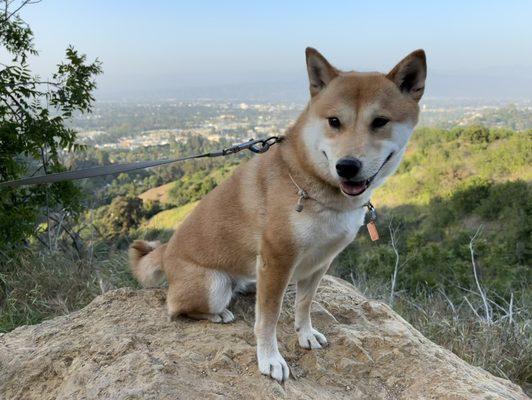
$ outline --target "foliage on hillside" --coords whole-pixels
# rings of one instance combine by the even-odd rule
[[[144,231],[152,229],[160,230],[171,229],[175,229],[177,225],[183,221],[194,208],[197,205],[198,201],[194,202],[188,203],[182,206],[166,210],[158,213],[152,217],[144,224],[140,227]]]
[[[204,176],[223,167],[229,169],[247,156],[247,154],[241,153],[230,157],[208,158],[170,164],[165,166],[119,174],[99,177],[82,182],[82,189],[86,195],[85,200],[87,207],[96,208],[102,205],[110,204],[113,199],[118,196],[134,197],[157,186],[191,179],[195,175]],[[185,141],[155,146],[143,147],[130,150],[105,150],[94,148],[88,148],[85,152],[75,155],[71,161],[73,169],[87,168],[115,163],[126,163],[144,160],[156,160],[204,153],[222,149],[233,144],[227,140],[213,141],[201,136],[191,136]],[[213,177],[218,183],[218,177]],[[189,193],[194,196],[193,192]]]
[[[229,176],[232,171],[234,170],[235,164],[227,164],[213,171],[201,170],[191,175],[184,176],[182,179],[176,181],[169,191],[168,194],[169,201],[174,204],[180,206],[190,202],[194,202],[199,200]]]
[[[137,197],[131,197],[119,196],[114,199],[110,205],[101,207],[97,209],[93,218],[94,226],[104,237],[108,239],[125,238],[129,237],[132,231],[139,227],[141,223],[152,217],[161,211],[161,207],[159,201],[144,201]]]
[[[499,182],[520,179],[524,181],[532,181],[532,169],[530,165],[532,150],[532,131],[518,132],[500,128],[486,128],[482,126],[470,126],[465,128],[459,127],[448,130],[433,128],[423,128],[417,129],[408,148],[408,151],[397,173],[388,180],[385,186],[376,191],[374,201],[390,207],[407,204],[426,205],[435,198],[449,197],[458,187],[477,186],[477,182],[486,181]]]

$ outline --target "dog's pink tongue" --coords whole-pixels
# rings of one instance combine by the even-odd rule
[[[367,187],[367,185],[365,181],[361,182],[342,182],[341,184],[341,188],[343,192],[349,195],[354,196],[358,195],[365,191]]]

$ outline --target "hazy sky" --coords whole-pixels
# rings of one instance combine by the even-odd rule
[[[305,77],[304,48],[309,45],[318,48],[332,63],[341,68],[367,70],[387,70],[411,50],[422,48],[426,49],[436,95],[455,82],[457,87],[482,77],[478,84],[499,86],[523,96],[532,89],[532,1],[352,1],[269,1],[261,3],[250,1],[220,1],[44,0],[39,4],[28,6],[21,13],[34,31],[40,56],[34,63],[35,70],[45,76],[63,56],[65,48],[71,44],[91,58],[98,57],[103,63],[105,75],[99,79],[100,93],[111,94],[134,89],[153,91],[171,88],[249,83],[298,81]]]

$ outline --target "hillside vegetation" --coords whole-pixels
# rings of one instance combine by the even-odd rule
[[[162,230],[175,229],[188,215],[194,208],[197,205],[198,201],[188,203],[182,206],[169,209],[158,213],[141,225],[141,230]]]
[[[158,201],[161,203],[165,204],[169,203],[168,193],[170,189],[175,183],[171,182],[166,184],[149,189],[138,196],[140,198],[144,201]]]

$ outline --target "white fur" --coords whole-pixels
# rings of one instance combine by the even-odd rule
[[[291,223],[299,252],[292,277],[292,282],[298,282],[296,301],[296,329],[299,345],[304,348],[317,349],[327,344],[326,337],[312,327],[309,303],[304,302],[298,307],[298,298],[302,300],[308,296],[312,296],[321,278],[320,269],[326,269],[337,255],[353,240],[364,221],[365,209],[362,205],[370,199],[372,190],[384,182],[385,178],[393,173],[399,164],[412,131],[412,124],[395,124],[392,128],[392,138],[385,140],[374,139],[368,141],[360,154],[342,154],[335,150],[334,141],[325,135],[324,121],[314,117],[304,128],[304,141],[309,157],[314,163],[322,177],[336,181],[339,179],[336,170],[336,163],[338,159],[347,155],[359,158],[364,166],[361,176],[367,179],[379,171],[370,188],[362,195],[353,198],[353,203],[360,207],[344,211],[323,207],[318,211],[310,211],[291,214]],[[380,169],[390,152],[394,152],[394,156]]]
[[[317,271],[305,279],[298,281],[296,288],[295,311],[295,329],[298,337],[298,341],[301,347],[309,349],[317,349],[327,344],[326,337],[317,330],[313,328],[310,313],[312,305],[312,300],[314,296],[323,275],[328,269],[332,259],[323,264],[322,269]]]
[[[327,344],[326,337],[318,331],[312,327],[310,315],[310,306],[298,306],[298,299],[312,296],[324,271],[320,271],[328,268],[333,259],[354,239],[360,227],[363,223],[365,212],[364,208],[360,207],[353,210],[343,212],[327,208],[323,208],[320,212],[295,213],[291,214],[291,222],[299,251],[291,281],[297,282],[305,280],[307,281],[298,283],[296,299],[296,309],[295,322],[299,345],[304,348],[317,349]]]
[[[212,270],[210,273],[210,279],[211,279],[208,296],[209,308],[210,312],[214,314],[221,314],[225,310],[231,299],[232,295],[232,290],[231,279],[227,273],[216,270]]]
[[[297,333],[299,345],[304,348],[309,349],[318,349],[323,347],[327,345],[327,340],[325,336],[321,333],[315,329],[309,324],[309,325],[304,328],[300,328],[300,329]]]
[[[291,214],[290,221],[296,240],[297,255],[291,281],[298,282],[306,279],[306,286],[298,296],[312,296],[321,278],[320,270],[328,267],[333,259],[353,240],[364,221],[365,209],[362,205],[370,199],[372,186],[363,195],[355,197],[351,206],[358,203],[359,207],[343,211],[323,207],[317,211],[318,205],[309,211]],[[313,161],[317,172],[328,181],[339,181],[336,169],[336,163],[339,158],[349,155],[360,158],[364,166],[361,176],[367,178],[375,174],[383,164],[389,154],[393,151],[395,156],[380,170],[372,185],[376,187],[383,182],[385,178],[395,171],[404,152],[404,147],[412,131],[412,126],[405,124],[395,124],[391,140],[372,140],[361,150],[361,154],[341,154],[335,151],[334,141],[325,135],[325,120],[312,117],[303,129],[303,137],[309,159]],[[264,323],[259,307],[256,308],[255,334],[257,339],[257,356],[260,372],[279,381],[288,380],[289,368],[279,352],[276,336],[276,325],[269,326]],[[328,343],[325,336],[312,327],[309,303],[302,303],[301,307],[296,306],[296,322],[298,341],[301,347],[313,349],[320,348]],[[257,272],[262,266],[262,260],[257,256]]]
[[[205,319],[215,323],[228,323],[233,321],[234,320],[234,316],[230,310],[226,309],[224,309],[221,313],[217,314],[207,313],[189,313],[188,315],[193,318],[198,319]]]
[[[257,357],[259,369],[262,374],[267,375],[280,382],[288,380],[289,374],[289,367],[277,348],[277,341],[274,334],[273,336],[273,340],[260,340],[257,336]]]
[[[299,252],[291,281],[296,282],[309,276],[336,257],[349,243],[353,241],[360,227],[364,221],[365,210],[362,206],[353,210],[341,212],[332,209],[324,208],[320,213],[310,212],[292,213],[290,221],[296,239]]]
[[[234,286],[233,290],[233,294],[243,294],[252,293],[256,292],[256,277],[249,278],[245,277],[238,277],[240,278],[233,279]]]
[[[410,122],[404,122],[402,123],[393,123],[392,130],[392,140],[397,144],[399,148],[405,147],[412,134],[414,128],[414,124]]]
[[[325,126],[326,120],[315,118],[311,118],[309,122],[303,127],[303,141],[305,144],[307,152],[309,158],[317,168],[318,173],[325,179],[330,179],[330,177],[337,177],[335,166],[337,158],[330,162],[330,157],[334,157],[335,153],[332,146],[332,141],[325,136]],[[324,152],[327,156],[325,158]]]
[[[392,175],[398,168],[405,152],[407,143],[412,134],[414,126],[412,123],[404,122],[406,123],[393,123],[392,130],[392,136],[390,140],[386,140],[386,142],[383,146],[386,155],[391,153],[393,150],[394,154],[387,164],[386,164],[375,178],[371,186],[374,189],[382,185],[388,177]]]
[[[256,307],[255,333],[257,342],[257,348],[256,346],[258,364],[260,372],[265,375],[268,375],[280,382],[288,379],[289,375],[289,369],[287,364],[278,349],[278,344],[276,336],[276,325],[270,326],[264,326],[261,323],[261,316],[259,307]]]

